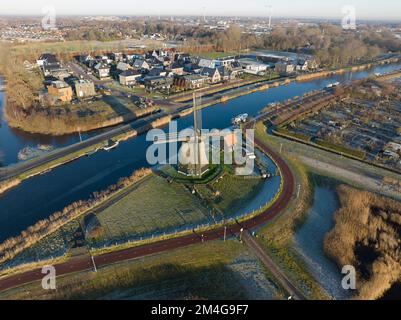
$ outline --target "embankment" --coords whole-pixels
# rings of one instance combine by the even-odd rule
[[[300,82],[313,80],[314,79],[328,77],[334,75],[341,74],[349,72],[354,72],[361,71],[372,68],[372,67],[382,65],[388,64],[397,63],[401,61],[401,58],[396,57],[394,58],[382,60],[375,62],[350,67],[333,70],[322,71],[308,74],[300,75],[295,78],[295,80]]]

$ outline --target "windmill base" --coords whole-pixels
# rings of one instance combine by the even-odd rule
[[[197,174],[197,169],[195,166],[189,165],[179,165],[178,170],[178,172],[189,177],[196,177],[200,176]],[[204,175],[205,173],[209,171],[209,166],[207,165],[204,166],[203,165],[200,171],[201,172],[200,177]]]

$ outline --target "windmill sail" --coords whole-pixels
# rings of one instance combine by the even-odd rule
[[[179,155],[180,162],[179,169],[180,171],[188,175],[201,177],[209,168],[209,160],[207,154],[207,150],[206,146],[205,139],[202,135],[202,111],[197,102],[197,98],[194,92],[193,99],[193,105],[194,127],[194,135],[192,140],[183,143]]]

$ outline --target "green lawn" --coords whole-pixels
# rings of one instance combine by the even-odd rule
[[[123,198],[103,211],[95,214],[103,234],[99,239],[108,240],[120,239],[126,236],[136,236],[149,235],[162,232],[183,226],[205,223],[208,218],[208,211],[202,205],[199,200],[181,185],[176,183],[170,184],[163,178],[156,176],[152,176],[142,181],[136,185],[133,191]]]
[[[260,178],[248,178],[236,176],[226,172],[221,178],[208,185],[202,185],[196,186],[197,191],[205,198],[211,200],[211,205],[226,216],[227,216],[246,205],[249,200],[253,198],[255,194],[263,183]]]

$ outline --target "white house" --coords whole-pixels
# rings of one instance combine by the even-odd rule
[[[199,61],[198,66],[202,68],[215,68],[216,66],[216,64],[214,60],[206,59],[201,58]]]
[[[117,70],[123,71],[123,72],[128,70],[133,68],[127,63],[121,62],[120,61],[117,65]]]
[[[98,63],[95,67],[95,68],[97,75],[100,79],[109,77],[110,75],[110,67],[106,64],[102,63]]]
[[[287,75],[293,73],[295,68],[293,64],[288,62],[279,62],[275,64],[275,71],[281,75]]]
[[[145,69],[149,70],[150,68],[150,66],[145,60],[141,59],[136,59],[133,64],[133,67],[139,69]]]
[[[268,65],[261,63],[251,59],[240,59],[239,61],[244,71],[244,72],[252,74],[260,74],[265,73],[268,68]]]
[[[119,76],[119,81],[121,85],[128,86],[132,86],[136,84],[138,79],[141,77],[141,72],[140,72],[137,70],[128,70],[124,72],[122,72]]]

